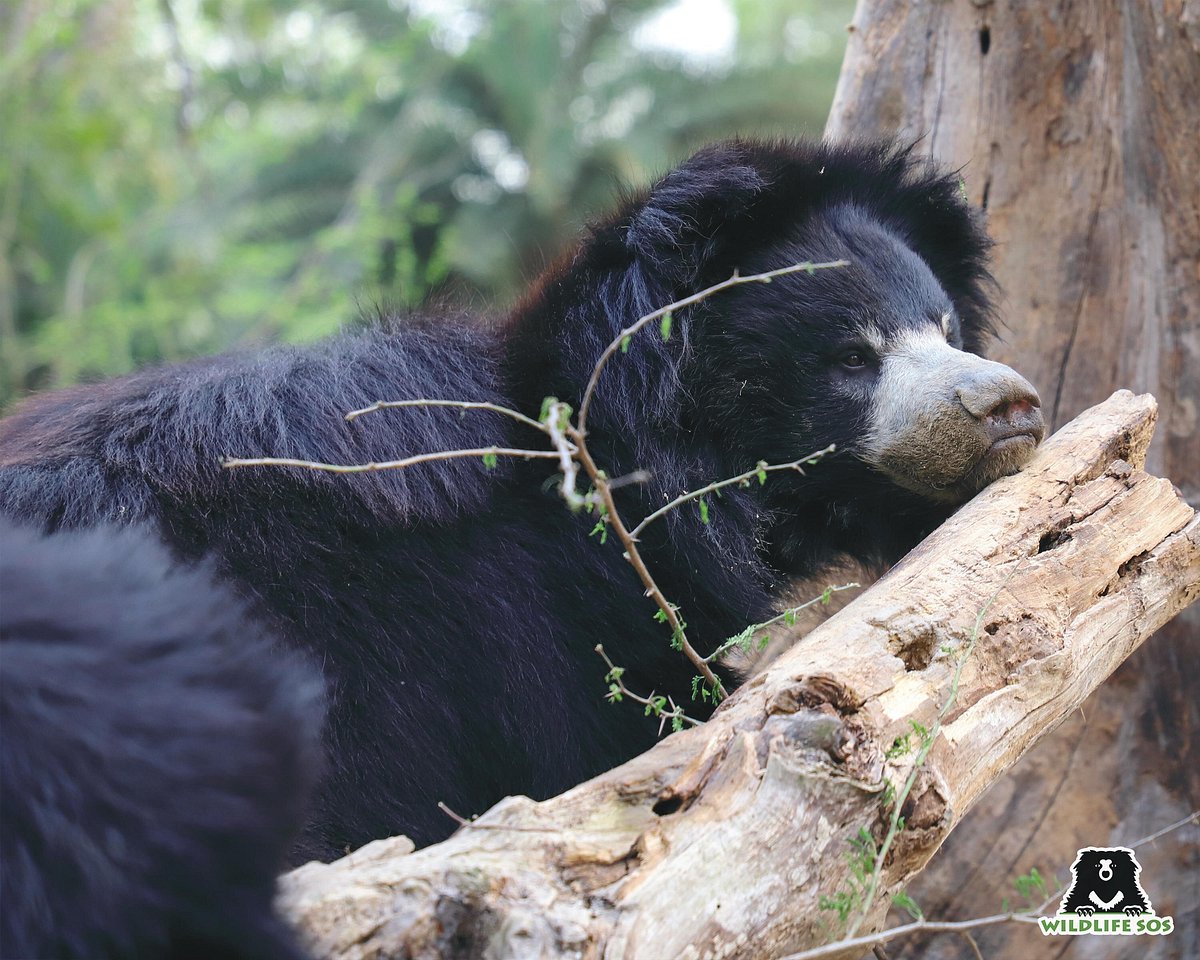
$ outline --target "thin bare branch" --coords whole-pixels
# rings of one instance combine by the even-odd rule
[[[854,947],[870,948],[877,943],[883,943],[918,932],[948,932],[959,933],[982,927],[1008,922],[1036,923],[1036,917],[1028,913],[1009,912],[962,921],[941,921],[919,920],[883,931],[877,934],[854,937],[787,955],[779,960],[816,960],[841,954]]]
[[[353,464],[334,464],[291,458],[223,458],[222,467],[231,468],[263,466],[294,467],[340,474],[352,474],[404,468],[423,463],[462,458],[517,457],[524,459],[540,458],[557,459],[560,453],[548,449],[544,451],[491,446],[487,447],[444,451],[421,454],[399,460]]]
[[[566,432],[570,423],[570,406],[557,400],[547,408],[545,425],[560,462],[560,469],[563,479],[560,489],[560,494],[571,509],[575,510],[586,504],[586,498],[576,493],[576,488],[579,465],[580,446],[567,437]]]
[[[972,954],[976,960],[984,960],[983,956],[976,941],[969,931],[959,931],[959,936],[965,941]]]
[[[631,485],[638,485],[646,483],[651,479],[651,472],[644,470],[635,470],[627,474],[612,479],[608,481],[610,489],[615,490]]]
[[[763,478],[765,474],[787,470],[791,470],[804,474],[803,466],[815,464],[823,457],[835,451],[837,445],[831,444],[825,448],[794,461],[781,464],[768,464],[764,461],[759,461],[755,467],[739,475],[722,480],[683,494],[648,515],[631,530],[631,536],[636,540],[644,529],[653,521],[684,504],[726,487],[746,483],[755,478]]]
[[[1192,823],[1200,823],[1200,810],[1194,810],[1190,814],[1152,834],[1128,845],[1131,849],[1135,849],[1146,844],[1151,843],[1165,835]]]
[[[591,401],[603,370],[611,357],[621,348],[627,337],[633,336],[650,323],[678,310],[702,301],[715,294],[729,288],[748,283],[768,283],[780,276],[802,272],[811,273],[818,270],[848,266],[847,259],[821,263],[804,262],[762,273],[743,276],[736,272],[729,278],[673,303],[646,314],[620,332],[605,349],[597,360],[582,397],[577,424],[579,434],[586,434],[586,423]]]
[[[712,662],[729,650],[741,644],[748,637],[780,622],[794,617],[799,613],[815,605],[827,602],[832,594],[862,586],[857,581],[839,585],[830,585],[819,595],[797,606],[792,607],[765,621],[751,625],[737,635],[728,639],[705,658],[706,662]]]
[[[717,700],[724,699],[726,693],[722,683],[687,638],[685,628],[676,611],[657,584],[639,553],[635,542],[619,515],[610,486],[590,455],[584,436],[577,426],[568,426],[567,435],[578,447],[578,459],[592,483],[605,509],[605,520],[613,527],[625,550],[625,558],[634,568],[646,589],[646,593],[657,605],[671,631],[672,642],[680,648],[708,684]]]
[[[352,421],[364,415],[381,410],[410,407],[451,407],[467,410],[472,409],[487,410],[507,416],[535,429],[543,433],[549,433],[546,425],[511,408],[488,402],[478,402],[437,399],[409,399],[394,401],[377,401],[366,407],[351,411],[345,415],[344,420]]]
[[[555,828],[530,826],[483,823],[468,819],[455,812],[442,801],[438,801],[436,805],[440,810],[457,823],[461,827],[482,830],[488,830],[530,833],[542,833],[553,832]]]
[[[603,659],[609,668],[609,673],[605,676],[609,683],[616,687],[620,697],[615,696],[611,690],[607,697],[611,701],[626,697],[645,706],[660,719],[659,734],[661,736],[666,719],[675,720],[698,727],[703,722],[687,715],[681,707],[677,705],[671,697],[656,697],[653,690],[648,697],[637,694],[625,685],[622,677],[624,670],[615,664],[608,656],[602,644],[598,644],[593,648]]]

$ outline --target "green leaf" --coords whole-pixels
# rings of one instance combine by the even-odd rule
[[[1018,876],[1013,880],[1013,884],[1019,894],[1027,900],[1044,897],[1049,891],[1045,880],[1035,866],[1026,875]]]
[[[492,453],[483,455],[482,460],[484,467],[489,470],[492,470],[496,468],[498,464],[498,458],[496,454]]]
[[[698,503],[700,518],[703,524],[707,525],[709,522],[709,508],[706,499],[702,497],[697,501]]]
[[[892,896],[892,901],[894,905],[908,913],[913,920],[920,920],[924,917],[921,909],[907,892],[900,891]]]
[[[885,753],[886,759],[895,759],[909,752],[911,748],[909,735],[906,734],[902,737],[896,737],[890,747]]]
[[[624,354],[628,353],[632,338],[630,335],[625,335],[622,339],[620,347],[621,352]]]
[[[662,339],[665,341],[669,340],[671,334],[673,319],[673,315],[671,311],[667,311],[662,317],[660,321],[660,331]]]

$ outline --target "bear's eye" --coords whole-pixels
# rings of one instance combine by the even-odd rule
[[[868,357],[866,352],[862,350],[849,350],[840,357],[839,361],[843,366],[851,369],[865,367],[868,362]]]

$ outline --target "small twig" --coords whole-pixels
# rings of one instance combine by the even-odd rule
[[[601,374],[609,359],[621,348],[627,337],[631,337],[655,320],[661,319],[667,314],[699,302],[728,288],[749,283],[770,283],[775,277],[802,272],[810,273],[823,269],[848,266],[850,261],[839,260],[825,263],[804,262],[762,273],[743,276],[735,272],[731,277],[680,300],[645,315],[621,331],[604,350],[598,359],[582,396],[577,424],[579,434],[586,434],[587,414]]]
[[[461,458],[509,457],[558,459],[558,451],[542,451],[491,446],[482,448],[460,449],[427,453],[392,461],[372,462],[360,464],[334,464],[291,458],[222,458],[222,467],[229,468],[264,466],[295,467],[341,474],[351,474],[404,468],[422,463]]]
[[[1200,810],[1194,810],[1191,813],[1170,825],[1148,836],[1129,844],[1130,849],[1135,849],[1143,845],[1150,843],[1171,832],[1195,822],[1200,822]]]
[[[818,960],[843,953],[851,948],[860,947],[867,948],[879,943],[884,943],[916,932],[961,932],[1005,922],[1036,922],[1036,918],[1026,913],[1010,912],[962,921],[940,921],[918,920],[871,935],[849,938],[781,957],[780,960]]]
[[[521,825],[514,825],[481,823],[462,817],[441,801],[437,801],[437,806],[440,810],[461,826],[481,830],[489,830],[536,833],[557,832],[560,827],[541,827]]]
[[[580,450],[579,446],[567,437],[565,431],[570,423],[570,407],[559,400],[550,404],[546,412],[545,426],[560,463],[560,471],[563,477],[560,487],[560,494],[571,509],[576,510],[585,505],[587,499],[576,492]]]
[[[367,414],[381,410],[411,407],[450,407],[471,410],[475,409],[492,411],[512,418],[543,433],[549,433],[546,425],[511,408],[488,402],[478,402],[437,399],[411,399],[392,401],[377,401],[366,407],[351,411],[344,416],[345,421],[352,421]]]
[[[638,485],[646,483],[650,481],[652,474],[648,471],[639,469],[608,481],[608,485],[611,490],[615,490],[630,485]]]
[[[969,931],[959,931],[959,935],[966,943],[971,950],[976,960],[984,960],[983,956],[976,941]]]
[[[780,464],[768,464],[764,461],[759,461],[755,467],[736,476],[712,483],[681,495],[648,515],[631,530],[631,536],[636,540],[644,529],[653,521],[684,504],[726,487],[738,484],[744,484],[755,478],[759,478],[761,482],[765,480],[765,475],[774,472],[789,470],[804,474],[803,466],[817,463],[820,459],[836,450],[836,444],[831,444],[825,448],[794,461]]]
[[[624,548],[624,556],[634,568],[646,589],[646,594],[654,600],[671,630],[672,642],[682,650],[708,684],[718,701],[726,696],[723,685],[704,659],[690,643],[674,606],[668,601],[651,574],[637,549],[635,542],[619,514],[608,482],[591,457],[584,436],[577,426],[567,426],[567,437],[574,442],[578,449],[577,457],[592,483],[605,508],[607,522],[613,527]]]
[[[832,594],[862,586],[857,582],[850,582],[842,585],[829,586],[819,595],[797,606],[788,609],[765,621],[751,625],[737,635],[728,639],[705,658],[705,662],[712,662],[730,649],[743,643],[748,637],[779,622],[793,618],[799,613],[815,605],[827,602]]]
[[[594,649],[602,657],[609,669],[606,679],[616,687],[622,697],[628,698],[649,708],[660,720],[659,735],[661,736],[665,721],[669,719],[688,723],[698,727],[703,722],[689,716],[669,697],[656,697],[654,691],[647,697],[638,694],[627,687],[623,681],[624,669],[614,664],[605,651],[602,644],[597,644]],[[608,700],[616,699],[610,690]],[[664,704],[669,705],[670,709],[664,709]]]

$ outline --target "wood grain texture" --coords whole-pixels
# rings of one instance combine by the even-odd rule
[[[820,897],[847,888],[849,839],[863,829],[880,838],[888,816],[885,783],[901,784],[914,767],[914,752],[890,749],[918,722],[931,729],[971,635],[979,638],[962,671],[959,692],[903,809],[908,822],[883,870],[881,896],[868,923],[881,924],[890,893],[908,884],[984,791],[1042,735],[1063,721],[1155,629],[1200,595],[1200,521],[1171,484],[1142,470],[1155,419],[1154,399],[1121,391],[1050,438],[1025,472],[991,485],[869,590],[734,694],[708,724],[668,737],[647,754],[542,804],[511,797],[442,844],[414,853],[403,838],[375,843],[335,863],[306,865],[283,879],[282,904],[321,958],[449,957],[770,958],[832,938],[841,930],[835,913],[819,908]]]
[[[996,275],[1005,293],[1003,339],[992,355],[1024,373],[1041,391],[1050,423],[1057,425],[1120,386],[1154,393],[1160,402],[1161,427],[1148,455],[1151,472],[1171,477],[1192,503],[1200,501],[1200,159],[1196,136],[1200,99],[1200,3],[1195,0],[953,0],[946,2],[860,0],[827,132],[835,136],[923,137],[919,149],[962,171],[969,196],[986,210],[996,245]],[[1173,623],[987,796],[912,891],[928,913],[947,920],[989,913],[1012,891],[1011,879],[1033,867],[1063,876],[1078,846],[1127,843],[1200,807],[1200,615],[1194,609]],[[1176,916],[1176,935],[1138,945],[1145,957],[1200,956],[1200,828],[1192,827],[1140,853],[1157,909]],[[1010,927],[981,931],[976,939],[991,960],[1021,960],[1046,948],[1038,935]],[[892,952],[894,956],[946,960],[975,956],[961,938],[941,937]],[[1124,957],[1130,945],[1116,938],[1088,943],[1089,957]]]

